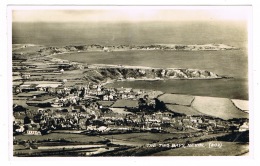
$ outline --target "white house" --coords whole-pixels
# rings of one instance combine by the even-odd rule
[[[248,122],[244,122],[243,125],[242,124],[239,128],[239,132],[249,131],[247,130],[249,130],[249,126]]]

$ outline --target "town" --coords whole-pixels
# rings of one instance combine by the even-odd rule
[[[13,60],[13,125],[14,145],[20,142],[14,139],[20,135],[34,136],[47,135],[54,132],[73,133],[81,134],[91,136],[107,136],[115,134],[142,133],[186,133],[186,137],[197,137],[217,133],[223,133],[244,132],[249,131],[248,110],[239,110],[237,116],[231,116],[230,118],[214,116],[199,111],[192,107],[192,103],[196,97],[187,95],[169,94],[160,91],[128,88],[121,87],[121,88],[106,87],[105,84],[114,80],[103,77],[107,75],[103,70],[99,71],[102,75],[102,78],[94,75],[101,66],[83,64],[62,60],[49,56],[45,56],[34,54],[29,58],[20,54],[14,53]],[[113,77],[116,81],[136,79],[126,74],[122,76],[122,71],[119,77]],[[204,76],[199,70],[199,77],[207,78],[214,75],[210,72],[205,72]],[[145,74],[152,70],[147,71],[138,69],[138,73]],[[186,74],[188,70],[181,70]],[[157,79],[154,75],[152,79]],[[192,75],[188,77],[196,77]],[[131,69],[132,72],[136,72]]]
[[[184,113],[179,113],[166,107],[164,102],[158,99],[158,96],[163,95],[163,92],[158,91],[127,88],[104,88],[102,84],[88,83],[85,85],[77,85],[67,86],[67,82],[63,80],[62,82],[54,81],[38,81],[39,84],[34,84],[35,78],[25,72],[21,72],[21,80],[25,82],[20,85],[13,86],[14,97],[15,101],[25,101],[26,105],[22,106],[14,102],[13,108],[14,112],[14,130],[15,134],[23,133],[28,134],[46,134],[52,130],[69,129],[95,131],[99,133],[121,132],[138,131],[143,130],[161,132],[170,132],[171,129],[178,130],[186,130],[191,129],[195,130],[216,131],[226,131],[235,126],[237,130],[245,130],[245,125],[241,125],[246,121],[240,120],[227,121],[201,114],[191,116]],[[57,73],[63,74],[64,70],[57,65]],[[14,73],[22,70],[15,65],[13,67]],[[25,71],[30,69],[30,65],[26,66],[23,65]],[[36,66],[35,71],[39,72]],[[65,68],[64,64],[61,65]]]

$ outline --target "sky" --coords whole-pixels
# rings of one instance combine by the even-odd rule
[[[21,7],[13,8],[12,13],[12,18],[13,22],[92,22],[103,21],[110,22],[127,21],[131,22],[154,21],[212,21],[216,20],[247,21],[250,15],[250,7],[246,6],[179,6],[97,6],[85,7],[81,6],[75,7],[56,7],[46,6],[42,7],[31,6],[27,7]]]

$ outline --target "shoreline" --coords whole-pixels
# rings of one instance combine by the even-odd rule
[[[236,50],[240,49],[240,48],[232,46],[226,44],[214,43],[210,43],[206,44],[160,44],[140,45],[106,45],[94,44],[84,45],[80,44],[76,45],[74,44],[62,46],[56,46],[52,47],[48,46],[44,46],[46,48],[44,48],[39,51],[53,50],[56,52],[54,53],[76,52],[103,51],[103,52],[122,51],[129,51],[142,50],[146,51],[155,50],[163,50],[184,51],[215,51],[232,50]],[[36,45],[28,43],[29,44],[13,44],[13,46],[20,46],[20,48],[23,48],[37,46],[42,46],[44,45]],[[64,52],[64,48],[66,51]]]

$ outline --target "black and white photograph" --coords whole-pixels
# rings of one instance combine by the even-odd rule
[[[12,90],[10,115],[11,119],[10,124],[12,156],[16,158],[25,157],[115,157],[168,156],[172,157],[183,156],[247,156],[251,153],[249,124],[251,124],[249,104],[249,37],[252,6],[148,6],[107,6],[12,6],[10,10],[10,44]]]

